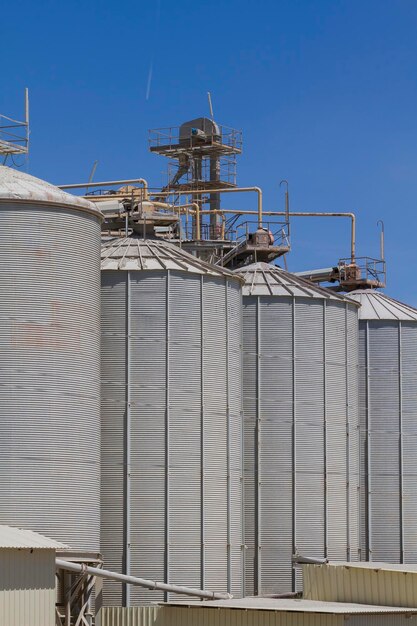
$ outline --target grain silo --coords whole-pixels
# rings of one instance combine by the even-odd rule
[[[242,492],[241,281],[230,272],[207,265],[173,245],[157,239],[111,239],[102,245],[102,550],[106,568],[156,580],[243,595],[242,524]],[[159,592],[107,583],[104,588],[104,604],[138,605],[165,599]]]
[[[99,429],[100,353],[100,213],[91,203],[63,192],[59,189],[29,175],[1,165],[0,173],[0,438],[2,445],[0,460],[0,523],[37,531],[79,550],[99,551]]]
[[[243,289],[243,351],[245,530],[245,594],[289,592],[300,589],[300,572],[292,568],[292,555],[297,553],[303,556],[336,560],[357,560],[359,543],[358,496],[359,437],[358,428],[357,336],[358,330],[357,304],[335,293],[316,286],[273,265],[256,263],[237,271],[246,280]]]
[[[359,403],[361,446],[361,555],[363,560],[397,563],[417,563],[417,464],[417,310],[376,291],[368,290],[359,290],[348,294],[362,305],[359,311]]]

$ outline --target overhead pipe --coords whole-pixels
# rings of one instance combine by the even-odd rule
[[[143,187],[145,199],[149,198],[148,197],[148,188],[149,188],[147,180],[141,178],[137,179],[133,179],[119,180],[96,182],[80,183],[64,185],[58,185],[59,188],[65,190],[70,189],[74,189],[94,187],[99,187],[119,185],[136,184],[141,184]]]
[[[80,564],[60,559],[56,559],[56,568],[82,574],[89,574],[93,576],[151,589],[181,594],[203,598],[212,600],[217,599],[230,599],[234,597],[231,594],[201,590],[193,588],[171,584],[163,583],[137,577],[121,574],[100,568],[88,566],[84,564]]]
[[[342,217],[351,219],[351,262],[355,264],[356,254],[356,217],[354,213],[343,213],[321,212],[320,213],[314,212],[288,212],[265,211],[262,216],[285,216],[286,218],[297,217]],[[258,211],[233,210],[229,209],[230,210],[219,210],[218,213],[226,214],[245,215],[259,215]],[[207,210],[200,210],[200,214],[209,214],[213,211]]]
[[[384,224],[383,220],[378,220],[377,225],[377,226],[381,225],[380,238],[380,256],[382,261],[385,261],[384,239]]]
[[[239,188],[235,187],[234,188],[206,189],[190,190],[184,191],[174,190],[163,192],[151,192],[150,196],[154,195],[159,197],[175,195],[180,196],[201,195],[205,193],[211,194],[216,193],[228,193],[251,192],[257,193],[258,197],[258,209],[257,213],[258,217],[258,228],[262,228],[263,211],[262,196],[262,189],[258,187],[243,187]],[[221,213],[226,211],[208,211],[208,213],[214,214],[218,212]]]

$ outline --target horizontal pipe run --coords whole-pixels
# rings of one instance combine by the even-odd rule
[[[106,181],[96,182],[80,183],[64,185],[58,185],[59,188],[64,190],[69,189],[74,189],[94,187],[101,187],[115,185],[142,184],[145,191],[146,198],[148,194],[148,182],[142,178],[138,179],[132,179],[120,180]]]
[[[342,217],[351,219],[351,262],[354,263],[356,256],[356,218],[354,213],[319,212],[288,212],[267,211],[263,212],[263,216],[284,216],[288,218],[295,217]],[[219,213],[226,214],[249,215],[259,215],[259,211],[234,210],[228,209],[230,210],[219,210],[215,211],[205,210],[200,210],[200,214],[206,214]]]
[[[178,190],[174,190],[163,192],[151,192],[150,195],[155,195],[159,197],[163,196],[167,197],[171,195],[183,196],[196,195],[200,196],[205,193],[213,194],[214,193],[227,193],[250,192],[255,192],[258,196],[258,209],[257,213],[258,217],[258,227],[262,228],[263,209],[262,200],[262,189],[255,186],[253,187],[242,187],[211,189],[185,190],[180,191]],[[212,215],[215,211],[211,211]]]
[[[211,600],[218,599],[231,599],[233,596],[227,593],[221,593],[164,583],[122,574],[99,568],[87,566],[83,564],[79,564],[61,559],[56,559],[56,568],[83,574],[88,574],[102,578],[147,588],[154,590],[158,590],[198,597]]]

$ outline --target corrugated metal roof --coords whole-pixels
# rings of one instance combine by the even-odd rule
[[[305,599],[328,602],[365,603],[390,607],[394,606],[401,607],[417,611],[417,565],[395,565],[383,563],[345,563],[333,562],[321,565],[303,565],[303,590]]]
[[[243,295],[248,296],[257,295],[276,296],[291,296],[343,301],[349,301],[349,299],[332,291],[318,286],[304,279],[286,271],[275,265],[262,262],[258,262],[235,270],[235,274],[239,275],[244,279],[245,283],[243,287]]]
[[[372,562],[350,562],[334,561],[330,561],[326,564],[335,567],[339,567],[357,569],[357,568],[375,571],[378,570],[398,572],[409,573],[417,573],[417,564],[397,564],[382,562],[370,561]]]
[[[225,276],[236,279],[240,279],[233,272],[204,262],[171,243],[157,239],[145,239],[133,237],[115,238],[103,242],[101,256],[101,270],[172,270],[185,271],[191,273],[219,276]]]
[[[276,599],[272,598],[252,597],[245,597],[245,598],[225,600],[205,601],[201,604],[197,606],[202,608],[258,610],[264,611],[333,614],[341,614],[345,615],[354,614],[384,614],[417,613],[417,607],[414,609],[399,607],[336,602],[325,602],[312,600],[289,598]],[[195,603],[179,602],[170,602],[166,605],[173,606],[188,606],[191,608],[197,608]]]
[[[47,204],[51,204],[57,206],[66,206],[88,211],[98,216],[102,216],[96,205],[80,197],[70,194],[47,182],[23,172],[15,170],[6,166],[0,166],[0,203],[5,200],[17,202],[33,202]]]
[[[383,293],[373,290],[356,290],[349,293],[349,298],[351,298],[361,305],[359,312],[359,319],[366,320],[388,320],[411,321],[417,321],[417,309],[389,297]]]
[[[0,548],[14,548],[19,549],[23,548],[36,549],[65,549],[69,546],[55,541],[35,532],[29,530],[2,525],[0,525]]]

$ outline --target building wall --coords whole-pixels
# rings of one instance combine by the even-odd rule
[[[55,551],[46,549],[39,550],[21,549],[0,549],[0,626],[55,626]]]

